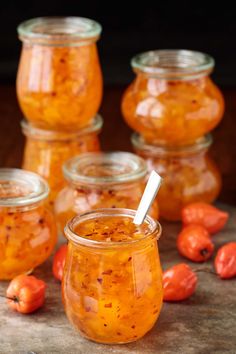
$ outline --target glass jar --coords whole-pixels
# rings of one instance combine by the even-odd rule
[[[181,209],[186,205],[193,202],[203,202],[210,203],[214,201],[219,194],[221,187],[221,177],[217,167],[208,154],[208,150],[212,142],[212,138],[210,134],[196,140],[194,144],[183,146],[175,146],[169,147],[161,145],[153,145],[147,144],[141,136],[136,133],[132,135],[132,143],[137,154],[144,158],[147,163],[149,171],[156,170],[163,178],[163,182],[159,191],[157,199],[160,210],[160,216],[168,220],[173,221],[181,219]]]
[[[96,45],[101,32],[101,25],[92,20],[78,17],[47,17],[32,19],[21,23],[18,28],[18,35],[23,44],[17,79],[17,95],[21,109],[25,117],[35,126],[41,129],[71,131],[81,129],[89,124],[99,109],[102,97],[102,77]]]
[[[78,131],[70,132],[65,132],[44,130],[34,127],[25,121],[22,122],[22,130],[26,138],[26,143],[24,153],[23,168],[37,173],[43,177],[48,181],[50,188],[50,192],[48,200],[50,207],[53,207],[55,199],[58,193],[66,184],[63,176],[62,169],[63,163],[72,157],[85,152],[95,152],[100,150],[98,135],[101,129],[103,122],[101,116],[97,115],[91,124],[91,125]]]
[[[122,110],[124,118],[131,128],[142,135],[147,142],[152,143],[156,142],[159,143],[173,145],[183,145],[194,142],[198,138],[210,131],[219,123],[223,115],[224,109],[224,101],[221,92],[211,80],[209,76],[214,67],[214,59],[208,55],[198,52],[183,50],[158,50],[139,54],[132,59],[131,65],[137,76],[125,92],[122,101]]]
[[[133,154],[124,152],[116,152],[114,153],[94,153],[84,154],[78,157],[73,158],[64,164],[64,176],[69,184],[59,193],[55,203],[55,212],[60,230],[63,230],[68,220],[78,214],[100,208],[128,208],[137,209],[145,187],[145,178],[147,174],[147,167],[144,160]],[[149,210],[150,215],[156,219],[158,216],[158,208],[155,202]]]
[[[134,341],[142,337],[152,328],[158,317],[161,309],[163,296],[162,281],[162,276],[157,243],[161,233],[161,225],[149,216],[147,216],[142,226],[137,226],[132,222],[136,211],[127,209],[100,209],[76,217],[69,222],[64,230],[69,243],[62,284],[63,300],[67,316],[71,322],[79,331],[81,335],[96,342],[107,343],[125,343]]]
[[[11,279],[20,274],[25,273],[29,273],[48,258],[52,252],[57,239],[56,225],[53,215],[45,206],[45,201],[48,195],[48,185],[43,179],[34,173],[17,169],[0,168],[0,173],[0,262],[0,280]]]

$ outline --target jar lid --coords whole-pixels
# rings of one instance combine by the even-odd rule
[[[87,18],[79,17],[41,17],[37,18],[34,18],[23,22],[17,27],[17,31],[20,39],[24,42],[31,42],[43,45],[65,46],[70,45],[85,45],[87,41],[89,43],[97,41],[101,33],[102,29],[101,25],[97,22],[93,20]]]
[[[135,72],[142,72],[151,76],[156,77],[160,79],[173,80],[189,80],[196,79],[202,76],[209,74],[212,70],[214,66],[214,59],[210,55],[203,53],[195,51],[185,50],[154,50],[142,53],[141,53],[132,58],[131,65]]]
[[[71,159],[66,162],[63,167],[64,177],[70,182],[86,185],[94,185],[107,186],[135,181],[145,176],[147,172],[147,167],[145,161],[137,155],[126,152],[110,152],[108,153],[85,153]]]
[[[211,134],[208,134],[198,139],[193,143],[185,145],[171,145],[171,146],[163,144],[159,144],[155,142],[155,144],[151,144],[146,142],[144,138],[138,133],[132,133],[131,140],[133,147],[148,156],[183,156],[193,154],[209,148],[212,143],[213,139]]]
[[[24,170],[12,168],[0,168],[0,207],[10,207],[25,206],[33,204],[38,202],[48,197],[49,192],[49,188],[47,182],[41,177],[35,173]]]
[[[103,120],[101,116],[102,115],[97,114],[89,125],[83,128],[76,131],[68,132],[41,129],[33,126],[32,124],[25,120],[21,121],[21,123],[22,131],[25,136],[33,138],[38,140],[55,141],[64,141],[73,140],[86,135],[94,133],[99,133],[101,129],[103,124]]]

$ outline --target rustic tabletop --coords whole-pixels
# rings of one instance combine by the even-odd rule
[[[188,300],[181,303],[165,304],[158,321],[153,330],[142,339],[134,343],[118,346],[99,345],[83,339],[69,324],[64,313],[61,299],[59,282],[53,279],[51,271],[51,260],[48,260],[44,265],[35,270],[35,275],[43,279],[48,283],[47,298],[45,306],[34,314],[26,316],[14,313],[8,310],[4,299],[0,299],[0,354],[52,354],[56,353],[71,354],[127,353],[138,354],[170,353],[183,354],[236,353],[236,338],[235,334],[236,318],[236,285],[235,280],[222,281],[209,272],[198,272],[199,281],[196,293]],[[224,204],[220,206],[230,212],[230,220],[226,228],[219,234],[213,237],[217,250],[222,244],[236,239],[236,208],[232,205],[236,205],[236,151],[235,147],[236,133],[232,128],[232,123],[236,109],[236,91],[225,91],[227,109],[224,120],[214,133],[215,141],[212,153],[222,171],[224,184],[220,200],[233,206]],[[23,146],[23,138],[20,132],[19,122],[21,117],[16,101],[13,86],[1,86],[0,91],[1,102],[0,109],[0,166],[20,166]],[[104,103],[101,111],[105,120],[104,130],[101,136],[103,149],[108,150],[130,150],[131,146],[129,141],[130,131],[122,121],[119,110],[119,104],[122,88],[108,88],[105,94]],[[180,229],[180,223],[163,223],[163,234],[159,242],[162,264],[164,269],[174,264],[182,261],[187,262],[178,255],[175,244],[176,235]],[[201,269],[213,270],[212,260],[202,265],[190,264],[196,269]],[[0,281],[0,295],[4,294],[8,283]]]

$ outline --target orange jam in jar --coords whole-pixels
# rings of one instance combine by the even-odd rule
[[[19,37],[23,44],[17,79],[17,94],[19,103],[24,116],[35,126],[43,129],[54,130],[72,131],[80,129],[88,125],[98,111],[102,97],[102,77],[96,45],[101,32],[101,25],[92,20],[78,17],[48,17],[32,19],[21,23],[18,28]]]
[[[221,187],[221,178],[219,170],[208,154],[208,150],[212,142],[212,138],[210,134],[196,140],[194,144],[183,146],[177,146],[169,147],[161,145],[151,145],[145,142],[141,136],[136,133],[132,137],[132,143],[135,150],[138,154],[146,160],[149,171],[156,170],[163,178],[163,182],[159,191],[157,199],[160,210],[160,216],[168,220],[173,221],[181,219],[181,209],[187,204],[200,201],[210,203],[214,201],[219,194]]]
[[[62,285],[63,300],[66,313],[71,323],[79,330],[80,334],[94,341],[104,343],[124,343],[134,341],[142,337],[152,328],[158,317],[161,309],[163,296],[162,281],[162,274],[158,251],[157,241],[161,233],[161,225],[148,216],[140,227],[133,224],[134,210],[124,209],[102,209],[77,216],[68,223],[65,229],[66,236],[69,241]]]
[[[59,194],[55,202],[55,212],[60,230],[63,230],[68,220],[78,214],[96,209],[105,208],[124,208],[137,209],[145,187],[145,180],[147,173],[147,167],[145,161],[134,154],[122,152],[117,152],[113,153],[89,153],[73,158],[64,164],[64,175],[68,182],[68,186],[63,189]],[[158,218],[158,209],[156,201],[150,209],[149,213],[153,218]]]
[[[134,57],[131,62],[132,67],[136,75],[136,77],[124,94],[122,101],[122,111],[125,119],[132,129],[139,133],[150,143],[156,142],[174,145],[182,145],[193,142],[197,139],[213,129],[220,121],[223,115],[224,109],[224,101],[221,92],[212,81],[209,76],[214,66],[214,59],[208,55],[198,52],[183,50],[158,50],[140,54]]]
[[[46,182],[40,177],[34,173],[22,170],[15,169],[1,168],[0,171],[0,280],[11,279],[20,274],[30,272],[48,258],[52,252],[57,239],[56,225],[53,215],[45,206],[45,201],[48,195],[48,187]]]
[[[98,136],[102,126],[102,120],[101,116],[97,115],[90,125],[78,131],[71,132],[49,131],[33,127],[31,124],[24,121],[22,123],[22,128],[23,132],[26,137],[26,143],[24,153],[23,168],[37,173],[43,177],[48,181],[50,188],[50,192],[48,200],[50,206],[53,207],[55,199],[58,193],[66,184],[63,176],[62,169],[63,163],[72,157],[85,152],[95,152],[100,150],[100,146]]]

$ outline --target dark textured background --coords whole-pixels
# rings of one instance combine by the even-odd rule
[[[20,22],[33,17],[55,15],[66,15],[90,17],[100,22],[103,26],[103,31],[99,46],[101,60],[106,84],[125,84],[131,80],[132,74],[129,64],[130,58],[136,53],[151,49],[170,48],[195,49],[209,53],[215,58],[217,64],[214,76],[217,83],[224,86],[234,86],[236,82],[235,60],[236,56],[236,23],[234,10],[220,2],[212,2],[170,1],[172,0],[139,2],[127,1],[93,1],[89,0],[77,1],[44,0],[32,1],[14,1],[10,0],[0,2],[0,46],[1,50],[0,61],[0,82],[14,82],[20,50],[20,45],[16,33],[16,27]]]

